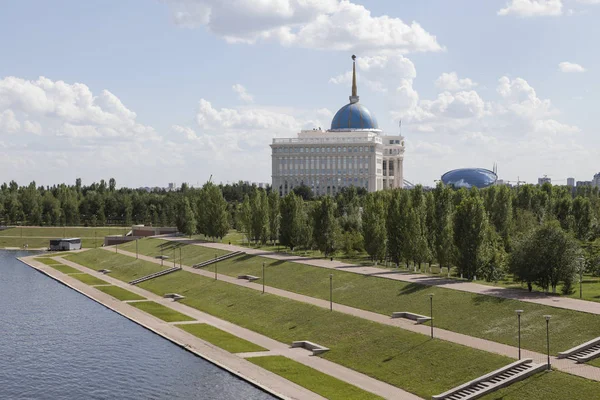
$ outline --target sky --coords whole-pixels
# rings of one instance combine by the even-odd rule
[[[387,134],[402,134],[406,139],[404,179],[430,186],[447,170],[465,167],[492,168],[496,162],[501,180],[534,182],[545,174],[558,184],[565,184],[568,177],[589,181],[600,169],[600,140],[597,127],[600,92],[600,55],[598,51],[600,0],[54,0],[0,0],[0,181],[49,185],[82,179],[84,184],[114,177],[119,187],[166,186],[170,182],[200,185],[212,176],[213,182],[271,182],[271,139],[278,137],[294,137],[301,129],[328,128],[336,111],[348,102],[351,89],[351,54],[357,55],[358,94]]]

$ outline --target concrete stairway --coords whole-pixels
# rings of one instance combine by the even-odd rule
[[[155,278],[169,274],[173,272],[175,272],[182,269],[181,267],[174,267],[169,269],[157,272],[143,277],[130,281],[129,284],[134,285]]]
[[[497,370],[438,395],[431,397],[435,400],[469,400],[476,399],[526,378],[547,368],[546,364],[535,364],[532,359],[524,359],[508,365]]]
[[[201,268],[212,264],[216,262],[222,261],[239,255],[246,254],[245,252],[241,251],[237,251],[232,253],[231,253],[212,259],[208,260],[204,262],[193,265],[193,268]]]
[[[578,363],[583,363],[592,360],[592,359],[600,357],[600,337],[599,337],[582,344],[566,351],[562,352],[558,354],[558,358],[566,358],[577,362]]]

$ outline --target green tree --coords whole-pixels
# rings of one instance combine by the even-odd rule
[[[456,263],[459,271],[466,279],[473,280],[483,263],[483,249],[486,237],[487,219],[483,202],[477,191],[472,191],[465,197],[457,208],[455,213],[453,222],[454,230],[454,241],[456,248]]]
[[[527,282],[530,292],[534,283],[546,290],[552,289],[555,293],[558,285],[562,282],[567,288],[571,287],[579,259],[582,257],[581,250],[576,240],[563,230],[557,222],[550,222],[542,225],[521,239],[515,247],[510,257],[509,268],[517,281]]]
[[[398,265],[404,260],[408,263],[411,259],[410,226],[410,215],[411,207],[409,193],[407,190],[396,190],[391,192],[390,198],[388,202],[387,217],[387,221],[386,225],[388,242],[388,253],[392,261]]]
[[[510,190],[507,186],[500,186],[495,190],[495,194],[493,204],[488,210],[490,221],[495,228],[496,231],[502,239],[504,247],[508,250],[510,247],[510,234],[512,227],[512,223],[513,219],[512,215],[513,211],[512,206],[512,194]]]
[[[196,230],[197,224],[194,212],[187,197],[183,197],[180,202],[178,208],[176,223],[177,229],[182,233],[188,236],[190,236],[194,234]]]
[[[249,242],[252,237],[252,208],[249,195],[245,193],[243,201],[240,208],[239,219],[241,229],[246,235]]]
[[[335,212],[336,204],[330,196],[325,196],[315,208],[314,217],[314,234],[315,242],[319,250],[328,256],[334,253],[337,248],[338,223],[335,217]]]
[[[362,229],[365,249],[373,261],[382,261],[386,255],[387,241],[386,216],[386,210],[383,197],[375,193],[370,193],[365,197],[362,219]]]
[[[229,223],[227,207],[227,203],[223,197],[220,187],[208,182],[203,188],[207,192],[205,197],[206,203],[204,206],[206,222],[206,233],[209,237],[222,239],[229,232]]]
[[[280,212],[280,197],[275,191],[271,191],[268,196],[269,218],[269,240],[274,244],[279,236],[281,215]]]
[[[411,248],[410,252],[415,263],[419,265],[419,269],[421,270],[421,263],[431,260],[431,254],[429,246],[427,227],[427,213],[426,198],[423,189],[421,185],[417,185],[411,192],[411,200],[412,206],[410,210],[408,227],[409,231],[408,237]]]
[[[268,199],[265,190],[256,190],[251,197],[251,232],[253,240],[257,243],[260,241],[261,243],[265,244],[269,237],[269,208]]]
[[[588,239],[591,231],[593,216],[590,199],[579,195],[574,200],[572,204],[572,208],[574,232],[577,239],[584,241]]]
[[[304,204],[302,198],[291,192],[282,199],[280,208],[281,212],[280,243],[285,246],[289,247],[293,251],[296,247],[302,243],[303,229],[306,224],[306,219],[304,213]]]
[[[434,248],[437,261],[441,268],[446,267],[449,276],[454,253],[453,232],[453,212],[454,208],[453,203],[453,190],[439,181],[433,193],[435,206],[434,214],[435,224],[435,244]]]

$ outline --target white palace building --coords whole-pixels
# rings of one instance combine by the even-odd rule
[[[379,127],[373,114],[360,102],[357,94],[355,61],[353,61],[352,93],[349,104],[342,107],[333,118],[330,129],[326,131],[320,129],[302,130],[296,138],[274,138],[272,145],[272,188],[282,196],[287,195],[293,188],[303,185],[310,187],[315,195],[335,195],[341,188],[353,186],[364,188],[371,192],[391,188],[398,188],[403,186],[404,137],[397,135],[387,137]]]

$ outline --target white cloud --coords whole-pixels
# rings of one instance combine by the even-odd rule
[[[558,67],[561,72],[568,73],[579,73],[587,71],[584,67],[578,64],[569,62],[561,62]]]
[[[550,16],[557,16],[562,15],[563,11],[562,12],[563,5],[562,0],[510,0],[506,5],[506,7],[498,11],[498,15],[502,16],[513,15],[521,17]]]
[[[233,91],[237,93],[239,99],[247,103],[252,103],[254,100],[253,96],[249,93],[247,92],[246,88],[242,85],[238,83],[239,84],[234,84],[232,87]]]
[[[600,4],[600,0],[577,0],[578,3],[585,4]]]
[[[449,91],[453,91],[468,90],[473,88],[477,86],[477,83],[468,78],[464,78],[460,79],[459,78],[456,72],[452,72],[448,73],[444,73],[436,80],[435,85],[442,90]]]
[[[5,132],[8,133],[14,133],[19,131],[21,127],[20,122],[16,118],[14,112],[9,109],[8,110],[0,111],[0,135]]]
[[[259,2],[251,0],[164,0],[170,7],[174,23],[187,27],[205,26],[208,30],[231,43],[246,43],[251,44],[261,41],[274,41],[282,45],[325,50],[363,50],[367,51],[389,50],[407,52],[439,51],[443,48],[438,43],[436,37],[427,32],[416,21],[408,24],[399,19],[385,15],[381,16],[372,16],[370,11],[363,6],[352,3],[347,0],[263,0]]]

